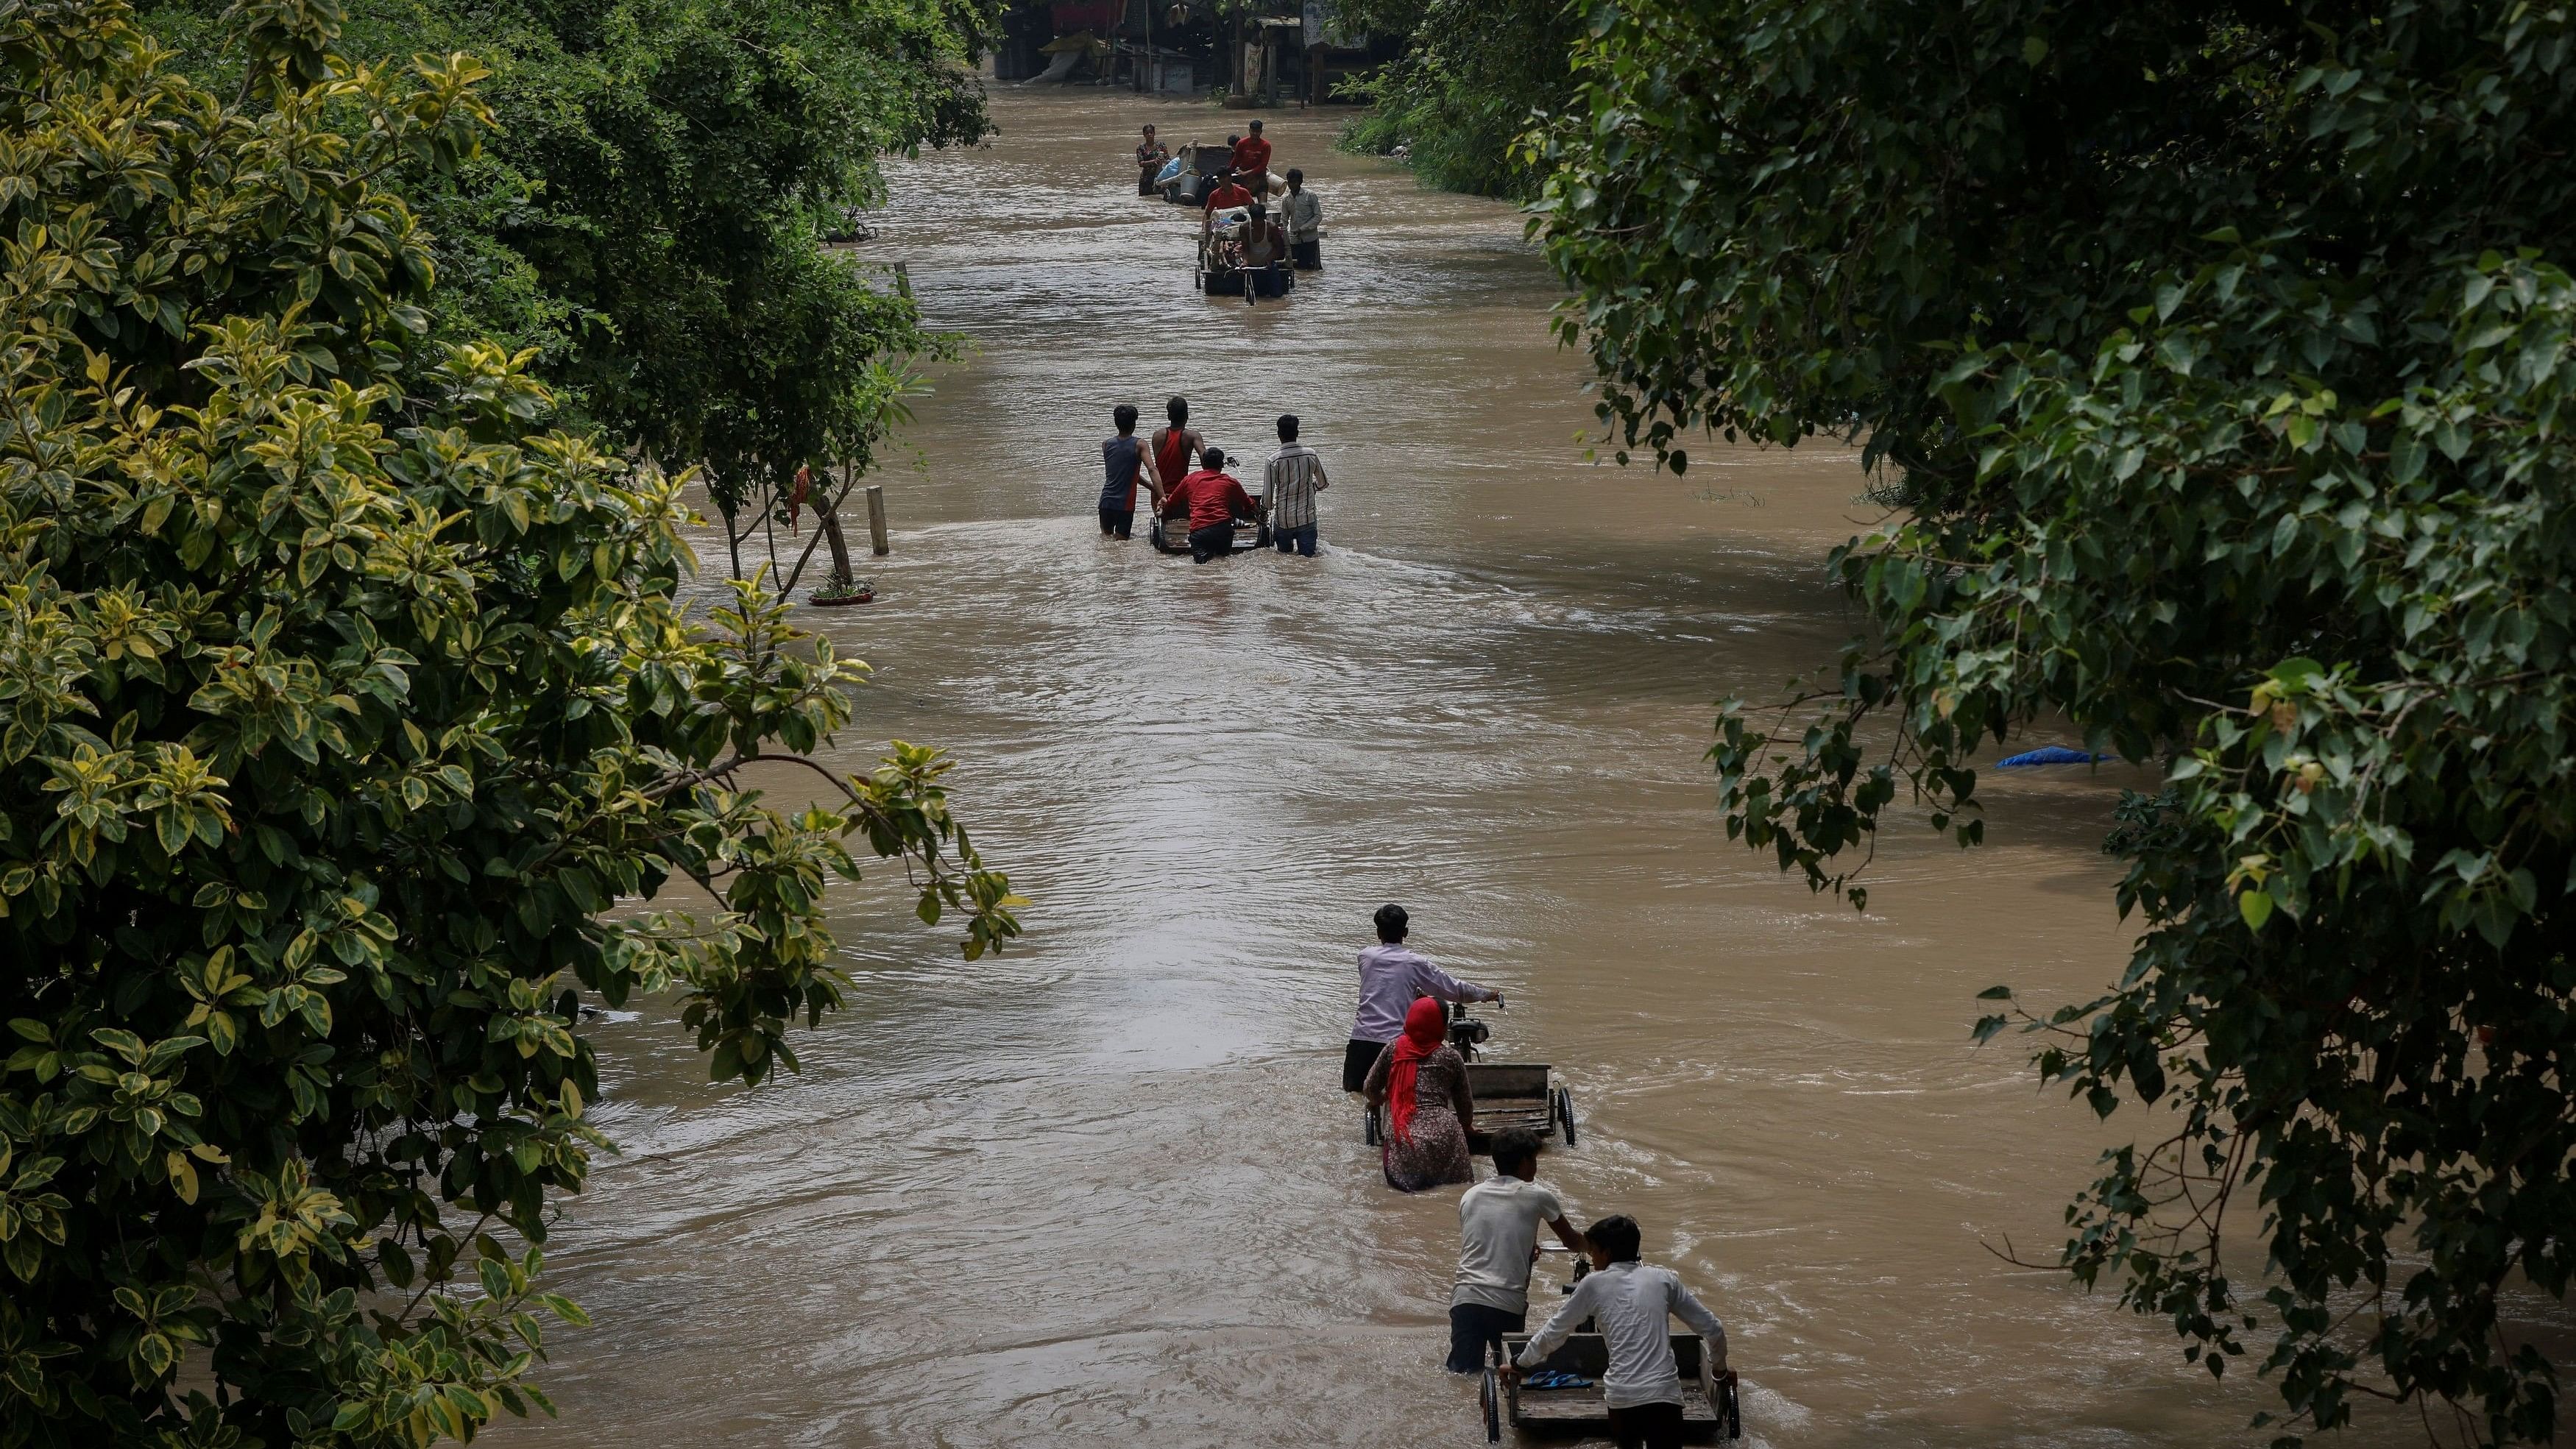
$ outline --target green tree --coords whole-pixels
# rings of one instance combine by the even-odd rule
[[[701,628],[674,596],[688,562],[677,483],[540,423],[551,405],[522,352],[435,340],[430,246],[383,176],[470,160],[485,117],[468,58],[367,67],[334,54],[332,14],[313,0],[247,0],[231,14],[245,62],[215,88],[192,82],[114,0],[0,0],[0,226],[9,238],[0,321],[0,1003],[14,1046],[0,1073],[0,1445],[423,1445],[545,1400],[522,1378],[543,1345],[539,1315],[579,1313],[537,1285],[549,1198],[581,1187],[598,1135],[585,1116],[597,1076],[577,1004],[672,990],[715,1078],[756,1083],[795,1061],[785,1033],[843,1000],[821,909],[831,879],[856,875],[851,841],[914,872],[924,921],[961,912],[969,957],[1015,935],[1014,900],[948,813],[938,753],[901,744],[872,776],[842,777],[806,755],[848,724],[859,666],[785,626],[781,607],[744,587]]]
[[[1405,36],[1404,54],[1359,85],[1373,108],[1348,128],[1341,144],[1362,153],[1387,154],[1401,144],[1420,179],[1442,189],[1521,199],[1536,196],[1543,174],[1516,145],[1536,110],[1554,109],[1571,97],[1574,81],[1569,59],[1573,43],[1581,33],[1580,13],[1561,0],[1337,0],[1338,22],[1352,31]]]
[[[2170,1323],[2213,1374],[2257,1346],[2294,1428],[2344,1424],[2360,1395],[2432,1406],[2439,1438],[2545,1441],[2557,1425],[2555,1369],[2507,1312],[2512,1284],[2563,1303],[2576,1260],[2570,956],[2569,655],[2576,534],[2563,404],[2576,394],[2576,290],[2558,255],[2576,219],[2576,25],[2564,7],[2149,2],[2112,7],[1636,0],[1597,10],[1578,58],[1584,101],[1543,136],[1548,250],[1580,295],[1561,323],[1599,367],[1609,441],[1683,469],[1692,438],[1855,436],[1904,515],[1833,553],[1833,572],[1875,625],[1827,683],[1774,716],[1727,706],[1714,752],[1730,834],[1862,904],[1857,876],[1902,790],[1965,845],[1980,838],[1976,758],[2034,723],[2066,721],[2089,742],[2168,767],[2169,789],[2123,807],[2117,904],[2145,925],[2125,974],[2101,996],[2031,1016],[2008,1004],[1976,1028],[2040,1030],[2037,1070],[2108,1116],[2128,1101],[2149,1120],[2069,1209],[2064,1266]]]
[[[787,482],[807,462],[867,472],[910,383],[912,358],[946,356],[950,340],[924,331],[911,299],[881,289],[852,257],[827,250],[822,237],[885,196],[880,155],[977,141],[990,130],[973,66],[995,21],[993,0],[609,0],[575,5],[519,0],[348,0],[347,53],[392,62],[422,50],[469,50],[490,67],[491,152],[460,168],[407,167],[396,185],[416,206],[442,274],[464,283],[442,321],[452,338],[498,337],[539,349],[532,368],[559,391],[570,422],[598,427],[612,446],[702,468],[709,499],[726,523],[732,571],[747,573],[744,544],[785,521]],[[224,0],[163,0],[153,22],[195,55],[232,62],[237,31],[216,21]]]

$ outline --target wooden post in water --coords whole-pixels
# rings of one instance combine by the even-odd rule
[[[886,507],[881,485],[868,485],[865,490],[873,554],[884,557],[890,553]]]

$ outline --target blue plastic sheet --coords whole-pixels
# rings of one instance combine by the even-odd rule
[[[1998,768],[2021,768],[2065,764],[2091,764],[2113,758],[2106,754],[2099,754],[2058,746],[2048,746],[2004,759],[1999,762]]]

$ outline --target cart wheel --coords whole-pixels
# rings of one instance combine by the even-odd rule
[[[1561,1086],[1557,1092],[1557,1103],[1565,1144],[1569,1149],[1577,1145],[1578,1135],[1577,1122],[1569,1088]]]
[[[1719,1422],[1719,1434],[1726,1440],[1737,1440],[1741,1438],[1741,1422],[1737,1374],[1731,1370],[1721,1376],[1719,1382],[1720,1401],[1716,1415]]]
[[[1501,1436],[1501,1401],[1502,1397],[1498,1368],[1500,1352],[1499,1347],[1492,1350],[1493,1360],[1483,1369],[1480,1390],[1481,1407],[1484,1415],[1486,1440],[1488,1444],[1499,1443]]]

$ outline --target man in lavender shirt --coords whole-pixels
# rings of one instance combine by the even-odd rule
[[[1346,1053],[1343,1081],[1345,1092],[1360,1092],[1369,1072],[1388,1043],[1402,1034],[1405,1016],[1414,1001],[1427,996],[1448,1002],[1504,1001],[1503,992],[1455,979],[1403,944],[1409,932],[1409,915],[1399,904],[1381,906],[1374,918],[1380,944],[1359,952],[1360,1002]]]

